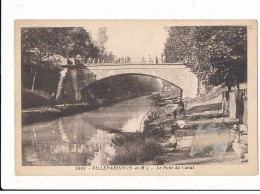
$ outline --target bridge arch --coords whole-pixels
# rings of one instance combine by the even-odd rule
[[[96,75],[96,80],[100,80],[111,76],[123,74],[140,74],[152,76],[165,80],[177,86],[183,90],[183,98],[190,97],[197,97],[198,80],[195,74],[188,68],[183,64],[146,64],[148,65],[140,64],[127,64],[125,65],[101,65],[87,66],[88,69]]]
[[[98,82],[103,81],[104,81],[107,79],[118,77],[129,76],[141,76],[148,77],[163,81],[164,82],[156,82],[159,84],[156,86],[151,86],[150,90],[151,89],[156,89],[152,91],[162,91],[160,90],[164,88],[164,86],[168,86],[168,91],[171,91],[169,92],[175,95],[173,96],[182,96],[183,89],[178,86],[170,81],[167,80],[160,77],[148,74],[140,73],[121,73],[123,74],[112,75],[101,79],[97,79],[93,82],[85,86],[82,90],[82,95],[85,96],[84,93],[88,93],[87,89],[94,90],[95,92],[95,84],[98,84]],[[96,87],[97,89],[98,92],[98,87]],[[100,89],[103,90],[104,90],[104,88]],[[148,89],[149,91],[149,87],[147,87]],[[123,84],[123,82],[120,83]],[[129,91],[132,89],[128,88],[130,89]],[[115,81],[114,79],[113,81]],[[147,81],[146,83],[148,83]],[[116,82],[115,84],[117,84]],[[115,87],[117,87],[116,85]],[[113,86],[112,87],[113,89]],[[122,90],[122,87],[121,88]],[[173,92],[175,93],[172,93]]]
[[[160,79],[173,85],[179,89],[182,90],[182,88],[177,85],[173,83],[172,82],[160,77],[148,74],[140,73],[121,73],[123,74],[118,74],[109,76],[104,78],[98,79],[97,79],[93,82],[86,86],[87,87],[89,87],[94,84],[98,82],[99,81],[106,79],[112,78],[117,76],[130,75],[136,75],[147,76],[155,78]]]

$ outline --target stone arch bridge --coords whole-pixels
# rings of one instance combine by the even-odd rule
[[[184,64],[178,63],[174,63],[168,64],[163,64],[102,64],[84,65],[87,69],[95,75],[95,80],[86,84],[86,86],[96,81],[113,76],[125,74],[141,74],[151,76],[165,80],[179,87],[182,91],[182,98],[191,97],[196,97],[197,95],[198,84],[198,80],[195,74],[188,68]],[[63,68],[69,68],[73,88],[76,101],[81,101],[81,95],[80,93],[82,88],[79,88],[78,84],[80,79],[77,72],[78,68],[75,66],[63,66]]]

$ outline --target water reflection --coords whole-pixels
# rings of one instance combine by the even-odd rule
[[[99,109],[95,111],[79,114],[67,117],[63,117],[52,121],[38,123],[26,126],[23,127],[22,139],[23,159],[23,165],[41,165],[45,166],[78,165],[107,165],[115,152],[111,140],[115,134],[122,131],[126,132],[136,131],[140,129],[140,123],[146,112],[150,110],[152,103],[145,97],[141,97],[139,98],[130,100],[112,106]]]

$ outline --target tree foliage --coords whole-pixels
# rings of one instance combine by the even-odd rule
[[[98,48],[94,45],[92,40],[88,32],[83,28],[79,27],[73,28],[75,27],[67,27],[65,28],[22,28],[21,32],[22,36],[21,39],[22,61],[22,65],[26,64],[30,64],[41,65],[42,57],[46,56],[50,56],[56,54],[61,55],[64,57],[74,57],[80,55],[83,57],[95,57],[99,54]]]
[[[97,45],[99,49],[99,54],[98,58],[102,61],[101,62],[105,61],[103,62],[110,62],[114,60],[115,58],[114,54],[113,53],[108,51],[106,47],[106,44],[109,39],[108,36],[107,32],[107,28],[105,27],[100,27],[98,31],[98,36]]]
[[[185,62],[197,75],[199,79],[204,81],[209,84],[214,85],[225,84],[223,85],[231,86],[247,80],[247,28],[244,26],[180,26],[176,27],[168,27],[168,37],[166,42],[164,51],[166,56],[166,62]]]
[[[97,57],[99,53],[99,50],[97,46],[95,46],[88,32],[83,28],[79,27],[47,28],[43,27],[39,28],[21,28],[21,53],[22,75],[22,83],[24,88],[30,88],[34,89],[34,87],[39,90],[43,90],[49,92],[55,92],[58,84],[60,68],[57,66],[63,59],[67,64],[66,58],[75,58],[79,55],[83,58],[93,57]]]

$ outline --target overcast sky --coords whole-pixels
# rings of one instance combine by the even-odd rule
[[[106,45],[109,51],[113,52],[117,57],[123,57],[130,56],[132,59],[137,58],[141,58],[143,57],[148,58],[149,55],[154,58],[156,56],[160,57],[163,52],[164,48],[164,44],[167,37],[167,33],[162,25],[157,23],[143,22],[137,23],[139,22],[126,22],[123,21],[119,22],[106,23],[105,25],[99,24],[98,25],[93,23],[86,26],[84,26],[87,31],[91,33],[92,38],[95,40],[97,39],[97,34],[99,27],[106,27],[109,40]]]

